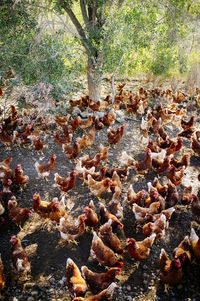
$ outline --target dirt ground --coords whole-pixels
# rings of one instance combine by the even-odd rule
[[[6,222],[0,229],[1,242],[0,251],[5,268],[6,280],[6,286],[1,295],[0,300],[12,300],[14,296],[19,300],[26,300],[30,301],[37,300],[73,300],[65,284],[65,265],[68,257],[72,258],[79,267],[85,265],[92,270],[98,272],[105,270],[89,257],[92,238],[92,233],[88,231],[78,239],[78,246],[61,240],[58,227],[49,220],[46,224],[35,212],[22,226],[22,231],[8,219],[7,213],[4,215]],[[124,263],[121,274],[117,278],[117,287],[114,293],[113,300],[117,301],[144,300],[187,300],[200,301],[200,284],[199,280],[200,264],[193,264],[188,270],[180,284],[171,288],[168,294],[164,292],[164,286],[159,279],[158,273],[159,265],[159,255],[162,247],[171,256],[173,250],[185,236],[190,234],[191,225],[200,235],[200,227],[194,222],[190,207],[178,204],[167,229],[165,238],[153,244],[149,257],[137,267],[126,252],[123,258]],[[4,145],[0,143],[0,162],[7,157],[13,157],[11,167],[13,171],[17,164],[21,164],[25,174],[29,176],[29,181],[22,193],[16,189],[14,193],[20,206],[32,209],[32,198],[34,193],[39,193],[42,199],[50,201],[55,197],[60,198],[60,192],[53,181],[55,172],[62,176],[67,176],[73,169],[76,163],[68,160],[62,150],[54,142],[53,131],[57,128],[54,123],[46,134],[41,136],[45,142],[44,155],[40,155],[32,149],[29,143],[26,148],[19,148],[15,143],[9,151]],[[124,136],[114,149],[111,145],[109,152],[109,157],[106,163],[107,167],[119,167],[119,159],[124,149],[136,159],[144,158],[144,150],[140,143],[141,132],[139,127],[141,119],[140,115],[122,114],[117,120],[114,127],[118,127],[123,124],[127,125]],[[152,170],[143,178],[137,175],[134,170],[130,170],[127,181],[123,183],[123,194],[121,200],[124,210],[124,230],[116,232],[125,248],[126,238],[133,237],[137,240],[143,240],[142,230],[137,228],[133,212],[124,202],[128,187],[132,183],[136,192],[142,189],[147,189],[147,183],[153,180],[156,175]],[[82,186],[82,181],[77,178],[75,186],[66,197],[68,214],[75,218],[83,212],[83,208],[93,200],[98,212],[99,200],[91,194],[86,185]],[[27,279],[20,279],[13,272],[11,260],[11,248],[10,239],[11,235],[16,235],[22,240],[22,244],[27,250],[31,265],[31,277]],[[191,153],[190,165],[186,170],[182,185],[178,189],[180,194],[187,185],[192,185],[194,193],[199,194],[199,184],[197,176],[200,172],[200,158],[191,151],[189,141],[184,138],[184,147],[178,152],[177,159],[185,153]],[[42,163],[46,163],[52,154],[57,155],[55,171],[49,177],[47,182],[39,178],[33,164],[38,160]],[[100,143],[108,146],[107,135],[107,126],[95,138],[95,142],[91,149],[83,150],[94,157]],[[199,109],[189,103],[185,103],[188,109],[187,118],[195,113],[195,127],[199,129]],[[171,125],[166,125],[165,128],[169,134],[170,138],[175,138],[179,129]],[[107,193],[102,196],[106,205],[112,197],[112,193]],[[73,141],[78,136],[83,136],[83,131],[79,130],[74,134]],[[166,173],[161,175],[160,180],[163,184],[167,182]]]

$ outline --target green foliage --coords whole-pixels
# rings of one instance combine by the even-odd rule
[[[4,0],[0,4],[0,76],[10,65],[15,71],[17,75],[12,84],[21,83],[28,85],[38,81],[51,83],[54,87],[51,94],[56,98],[60,98],[64,94],[70,94],[75,86],[79,74],[87,71],[87,58],[91,58],[95,63],[97,81],[101,76],[103,72],[111,73],[115,71],[129,75],[133,74],[137,71],[150,71],[157,75],[170,75],[174,67],[182,73],[188,70],[187,54],[188,48],[182,45],[184,40],[191,31],[191,21],[199,17],[199,5],[196,1],[186,0],[156,0],[150,1],[130,0],[122,1],[84,0],[88,17],[93,19],[89,26],[85,25],[82,14],[79,1],[65,0],[54,0],[34,1],[32,6],[26,5],[26,1],[19,1],[13,6],[12,0]],[[60,27],[52,32],[48,29],[43,31],[39,23],[43,9],[34,7],[34,3],[54,10],[59,15],[67,14],[62,4],[67,4],[67,8],[72,10],[80,23],[85,36],[83,40],[68,34],[65,27]],[[76,49],[85,47],[86,55]],[[119,2],[124,3],[120,7]]]

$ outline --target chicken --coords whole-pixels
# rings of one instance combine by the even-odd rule
[[[198,196],[194,194],[192,194],[192,199],[191,208],[193,215],[195,221],[199,224],[200,224],[200,202]]]
[[[13,135],[14,141],[15,139],[18,143],[20,147],[21,145],[22,144],[25,148],[25,145],[28,141],[29,140],[28,137],[29,136],[31,135],[31,125],[28,125],[25,129],[25,131],[23,132],[19,132],[15,131],[14,130]]]
[[[63,144],[67,144],[71,142],[72,140],[72,134],[69,134],[69,136],[65,136],[61,137],[59,133],[55,132],[53,133],[54,137],[54,141],[58,146],[62,147]]]
[[[113,108],[109,111],[111,112],[107,112],[104,114],[104,118],[103,121],[106,125],[111,126],[115,123],[116,115],[116,114]]]
[[[129,167],[134,165],[135,160],[129,155],[125,152],[127,151],[122,151],[122,155],[120,159],[120,163],[125,167]]]
[[[98,234],[100,239],[102,240],[105,245],[112,249],[115,253],[122,254],[125,252],[122,247],[119,239],[112,231],[112,219],[109,219],[108,222],[105,223],[100,227],[99,232]]]
[[[170,147],[173,142],[172,140],[168,138],[165,140],[164,140],[160,137],[158,137],[156,142],[159,148],[164,149],[166,149]]]
[[[105,266],[122,266],[123,264],[123,263],[117,260],[113,251],[103,243],[103,242],[97,235],[95,231],[93,233],[93,238],[90,251],[90,254],[93,259],[98,261],[101,264]]]
[[[63,217],[66,219],[67,219],[67,214],[65,210],[66,206],[64,199],[63,197],[60,202],[59,202],[57,198],[55,198],[52,200],[52,204],[51,209],[49,213],[49,217],[51,220],[57,222],[55,223],[59,223],[59,222],[62,216]]]
[[[76,117],[75,118],[70,120],[70,123],[73,130],[76,130],[79,126],[79,120],[78,116]]]
[[[97,273],[93,272],[86,267],[87,266],[82,266],[81,269],[81,271],[86,281],[89,285],[92,291],[94,292],[98,292],[107,288],[115,279],[116,275],[119,275],[121,272],[121,268],[117,267],[113,267],[108,270],[107,272],[103,273]]]
[[[101,217],[100,219],[102,224],[106,222],[110,219],[112,220],[112,225],[113,227],[117,227],[119,229],[123,229],[124,225],[121,222],[116,216],[112,214],[106,209],[104,204],[102,203],[100,203],[100,217]]]
[[[70,159],[75,159],[78,155],[80,153],[81,149],[80,145],[77,139],[79,138],[77,138],[74,143],[73,146],[72,146],[68,144],[63,144],[62,147],[63,151],[64,151],[67,158]]]
[[[154,160],[158,160],[162,162],[164,159],[166,155],[166,150],[163,149],[159,152],[151,152],[151,159]]]
[[[154,223],[150,222],[144,225],[143,228],[143,235],[147,237],[148,236],[152,235],[154,232],[156,235],[156,240],[162,239],[163,238],[165,234],[165,230],[167,226],[166,216],[163,214],[161,214],[161,215]]]
[[[11,117],[10,120],[8,116],[7,121],[6,123],[5,121],[6,119],[3,120],[2,125],[2,129],[9,134],[12,134],[14,130],[16,130],[17,127],[20,121],[20,119],[15,119],[14,121]]]
[[[90,169],[89,170],[85,168],[87,167],[83,166],[82,165],[82,161],[78,159],[76,159],[76,163],[77,163],[75,167],[75,170],[77,171],[77,175],[80,179],[87,178],[83,176],[85,175],[84,174],[86,171],[86,175],[84,176],[88,176],[88,174],[92,174],[91,175],[95,173],[95,168],[94,166]]]
[[[200,237],[198,236],[193,228],[191,228],[190,236],[190,240],[192,247],[193,252],[196,258],[200,258]]]
[[[161,249],[160,257],[159,259],[160,265],[159,274],[161,281],[165,283],[170,285],[179,283],[182,279],[183,275],[182,268],[181,264],[180,259],[176,259],[170,260],[166,253],[164,249]]]
[[[55,199],[51,202],[42,201],[39,194],[34,194],[33,197],[33,210],[43,218],[45,219],[48,218],[54,204],[57,203],[57,199],[56,201]]]
[[[102,181],[105,177],[106,172],[107,168],[108,167],[104,166],[101,168],[100,168],[98,172],[93,172],[93,171],[92,169],[92,172],[90,172],[92,168],[93,169],[95,169],[95,166],[92,166],[90,170],[87,170],[87,169],[83,172],[83,176],[79,178],[83,178],[84,182],[84,183],[88,184],[88,175],[90,174],[95,181]]]
[[[66,262],[66,284],[69,290],[75,297],[78,296],[84,296],[87,290],[87,285],[85,280],[82,276],[80,271],[78,267],[71,258],[68,258]]]
[[[89,102],[88,107],[89,105],[89,108],[93,111],[100,111],[101,102],[100,101],[94,102],[90,99]]]
[[[81,119],[80,115],[79,117],[78,115],[79,127],[84,130],[90,127],[93,123],[93,117],[94,116],[90,115],[89,114],[88,119]]]
[[[152,150],[148,149],[147,148],[146,153],[144,160],[139,162],[135,161],[134,164],[134,168],[138,174],[142,175],[146,175],[151,167],[152,165],[151,155],[151,151]]]
[[[92,168],[94,165],[95,169],[99,166],[99,165],[102,159],[103,155],[104,154],[99,153],[98,152],[92,160],[88,155],[84,155],[78,159],[81,161],[81,165],[82,167],[85,166],[87,170],[88,169]]]
[[[150,252],[150,249],[154,242],[156,235],[154,232],[151,236],[146,238],[142,241],[137,241],[133,238],[127,238],[126,245],[127,243],[128,249],[128,253],[130,257],[138,261],[142,261],[146,259]]]
[[[11,252],[12,262],[14,267],[17,273],[21,275],[25,275],[31,272],[31,268],[26,251],[22,246],[21,243],[20,239],[14,235],[12,236],[11,237],[11,241],[10,239],[12,246]]]
[[[14,136],[9,133],[4,129],[0,127],[0,142],[4,144],[6,147],[10,147],[13,144],[14,140]]]
[[[175,152],[179,151],[182,147],[183,145],[183,141],[181,137],[178,137],[177,141],[176,142]]]
[[[115,187],[115,191],[111,200],[108,204],[108,211],[112,214],[116,216],[119,220],[122,220],[123,218],[123,206],[120,204],[121,190],[119,187]]]
[[[106,177],[112,178],[112,177],[115,171],[120,178],[120,181],[126,181],[129,174],[129,171],[127,167],[124,168],[113,168],[109,170],[107,170],[105,176],[106,174]]]
[[[114,171],[112,177],[110,185],[110,188],[113,193],[115,192],[115,188],[118,187],[121,191],[122,189],[122,184],[120,180],[120,178],[116,171]]]
[[[187,139],[191,139],[191,135],[192,136],[194,132],[194,128],[188,128],[188,129],[181,131],[183,132],[178,133],[178,137],[183,137]]]
[[[93,121],[95,125],[95,130],[98,131],[102,130],[105,126],[104,127],[103,121],[103,117],[97,117],[93,116]]]
[[[127,192],[127,196],[126,203],[131,206],[132,205],[135,203],[139,205],[140,205],[143,198],[146,194],[147,192],[144,190],[142,190],[137,193],[134,191],[132,183],[129,187]]]
[[[5,159],[1,162],[0,163],[0,180],[2,180],[4,178],[8,179],[9,178],[11,179],[13,175],[13,172],[11,168],[10,169],[10,164],[12,161],[12,157],[10,157]]]
[[[155,142],[151,139],[149,139],[149,144],[148,142],[147,148],[149,148],[152,152],[157,153],[161,152],[160,151],[160,147],[156,144],[158,143]]]
[[[88,107],[89,101],[89,97],[87,94],[86,96],[82,96],[81,99],[81,106],[86,107]]]
[[[169,206],[167,207],[172,207],[177,204],[177,203],[179,199],[179,194],[175,184],[173,184],[169,179],[168,188],[168,192],[165,200],[167,205]]]
[[[177,160],[173,157],[172,159],[171,157],[170,164],[172,165],[177,169],[178,169],[184,166],[186,170],[187,166],[188,168],[190,156],[189,154],[185,154],[181,159],[182,160]]]
[[[116,130],[109,128],[107,131],[108,143],[111,144],[117,144],[120,140],[122,137],[124,132],[124,128],[127,126],[123,125],[122,126],[116,129]]]
[[[56,116],[55,122],[62,127],[66,125],[67,125],[69,118],[69,116],[67,115],[65,116]]]
[[[168,134],[167,133],[164,129],[162,125],[161,124],[158,128],[158,133],[163,140],[166,140],[168,138]]]
[[[185,168],[183,165],[183,168],[180,170],[176,171],[175,167],[172,164],[170,167],[170,170],[167,176],[169,180],[170,178],[171,182],[177,186],[181,185],[183,176],[184,176],[184,172]]]
[[[82,235],[85,231],[85,221],[86,217],[84,214],[78,216],[78,220],[74,221],[73,222],[68,220],[64,217],[60,218],[59,229],[61,236],[62,239],[67,240],[70,242],[72,242],[76,243],[76,239]]]
[[[97,196],[95,197],[100,197],[100,195],[108,190],[110,186],[111,180],[108,178],[103,179],[105,180],[99,181],[99,182],[94,180],[90,174],[88,176],[88,186],[93,195]]]
[[[182,194],[181,199],[181,203],[184,205],[189,205],[192,201],[192,186],[190,185],[187,187],[186,187]]]
[[[167,195],[168,191],[168,186],[166,185],[161,185],[157,177],[155,177],[153,181],[153,185],[157,190],[160,195],[164,197]]]
[[[44,164],[40,164],[37,162],[35,163],[35,167],[39,177],[43,178],[44,179],[45,179],[54,171],[55,167],[55,163],[56,155],[54,154],[50,159],[48,163]]]
[[[75,169],[74,171],[70,173],[70,175],[66,178],[59,176],[58,173],[55,173],[54,178],[54,180],[58,186],[60,190],[64,191],[65,193],[72,189],[73,188],[75,184],[75,180],[77,173],[77,172]]]
[[[181,122],[181,126],[183,129],[184,130],[188,129],[192,127],[193,127],[194,123],[194,115],[188,120],[190,121],[185,121],[182,117]]]
[[[5,211],[5,209],[2,203],[1,202],[0,200],[0,215],[3,215]]]
[[[164,160],[162,161],[164,162],[153,159],[152,162],[152,168],[154,171],[155,172],[159,175],[162,173],[163,173],[167,170],[169,166],[170,158],[169,156],[166,156]]]
[[[166,156],[172,155],[176,152],[177,146],[177,142],[174,142],[174,140],[168,148],[166,148]]]
[[[185,267],[191,263],[191,252],[192,248],[191,247],[191,243],[188,236],[185,236],[185,237],[180,243],[177,248],[176,247],[173,251],[173,257],[180,260],[182,267]]]
[[[13,194],[11,190],[12,181],[13,180],[9,179],[3,184],[2,185],[2,190],[0,192],[0,200],[5,208],[7,208],[8,201],[13,197]]]
[[[160,219],[160,218],[163,213],[166,217],[166,228],[170,227],[169,226],[169,220],[170,220],[172,215],[175,210],[175,208],[174,207],[170,207],[170,208],[163,210],[158,214],[150,214],[148,212],[145,216],[146,223],[147,222],[154,222],[159,219]]]
[[[149,207],[151,203],[155,202],[159,202],[160,204],[159,210],[160,208],[160,210],[164,210],[165,208],[165,200],[158,192],[157,188],[153,187],[150,181],[149,183],[148,181],[147,186],[148,184],[149,197],[145,199],[144,203],[145,205],[145,207]]]
[[[104,161],[108,158],[108,153],[110,146],[103,146],[101,143],[99,146],[99,153],[102,154],[101,160]]]
[[[147,127],[146,131],[145,129],[141,137],[140,138],[141,143],[143,147],[147,147],[149,143],[150,137],[149,139],[149,134],[148,133],[149,129]]]
[[[191,144],[190,148],[191,146],[191,148],[194,152],[195,153],[199,155],[200,155],[200,142],[194,137],[192,137]]]
[[[33,146],[34,150],[38,151],[42,151],[44,147],[44,144],[40,137],[35,137],[33,141]]]
[[[86,140],[87,142],[86,147],[91,147],[94,141],[95,137],[95,125],[93,125],[89,132],[88,132],[86,136],[85,134]]]
[[[147,213],[152,214],[154,214],[158,212],[158,208],[160,207],[160,202],[155,202],[150,204],[149,208],[145,208],[138,206],[135,202],[133,205],[132,209],[135,216],[136,222],[140,224],[140,223],[144,223],[145,221],[145,216]]]
[[[21,208],[16,205],[18,205],[16,200],[15,199],[13,200],[9,200],[8,203],[8,211],[9,217],[17,226],[21,226],[21,223],[26,219],[32,214],[32,211],[27,208]]]
[[[73,301],[82,301],[80,300],[85,301],[107,301],[112,300],[113,292],[114,294],[114,289],[115,289],[117,285],[113,282],[107,287],[109,288],[105,289],[98,294],[90,297],[85,298],[81,297],[74,298]]]
[[[72,108],[73,107],[77,107],[75,106],[79,107],[81,104],[81,100],[71,100],[70,98],[69,102]]]
[[[29,177],[26,175],[24,175],[24,173],[20,164],[19,163],[15,169],[15,174],[13,178],[15,184],[19,186],[22,191],[22,187],[25,187],[26,183],[29,181]]]
[[[5,286],[5,282],[4,267],[3,262],[1,258],[1,253],[0,256],[0,293],[2,289],[3,290]]]
[[[96,209],[92,200],[91,200],[89,204],[89,205],[84,208],[84,212],[86,217],[85,222],[86,225],[90,227],[94,227],[97,226],[98,222],[98,217],[96,211]]]

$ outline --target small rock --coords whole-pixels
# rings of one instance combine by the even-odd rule
[[[127,296],[127,301],[132,301],[132,297],[131,296]]]
[[[33,291],[32,290],[31,295],[34,296],[38,295],[38,291]]]
[[[51,277],[53,278],[50,278],[49,282],[52,284],[56,283],[55,282],[55,278]]]
[[[129,284],[127,287],[128,292],[129,291],[131,291],[131,286]]]
[[[62,286],[64,283],[64,281],[63,280],[59,280],[58,283],[58,284]]]
[[[149,282],[147,280],[143,280],[143,284],[145,285]]]
[[[182,283],[181,285],[180,283],[177,287],[178,290],[182,289],[183,287]]]
[[[27,298],[27,301],[34,301],[34,298],[31,296]]]

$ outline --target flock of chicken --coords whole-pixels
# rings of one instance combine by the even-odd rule
[[[142,232],[145,237],[143,241],[137,241],[133,238],[127,238],[126,243],[129,256],[139,262],[146,259],[154,242],[165,237],[165,231],[168,227],[170,219],[178,202],[191,207],[194,219],[198,225],[200,221],[200,202],[197,195],[192,193],[192,186],[187,186],[180,197],[177,186],[181,185],[184,174],[189,164],[190,155],[185,153],[179,161],[174,156],[182,147],[184,138],[191,141],[191,148],[196,155],[200,155],[200,131],[194,129],[194,115],[187,122],[185,118],[187,110],[178,108],[178,104],[187,97],[179,91],[174,95],[169,89],[163,92],[157,89],[149,91],[140,88],[138,93],[134,96],[131,92],[125,93],[123,89],[124,85],[119,86],[112,109],[107,110],[102,117],[97,117],[94,113],[83,119],[79,116],[72,118],[68,116],[57,116],[55,121],[60,130],[53,133],[55,142],[63,151],[68,159],[74,159],[76,164],[73,170],[66,179],[55,172],[54,179],[55,183],[62,193],[63,197],[60,201],[56,197],[50,202],[42,200],[39,194],[34,193],[32,207],[34,212],[44,219],[50,219],[58,225],[62,240],[75,242],[85,232],[86,226],[91,228],[93,232],[93,238],[90,251],[90,257],[109,269],[104,273],[94,273],[85,266],[80,270],[72,259],[68,258],[66,264],[66,283],[75,300],[111,300],[115,287],[115,278],[121,271],[124,253],[123,244],[113,230],[118,229],[123,229],[123,205],[127,205],[131,207],[138,225],[143,225]],[[0,122],[0,141],[7,147],[11,147],[15,142],[26,147],[27,142],[32,142],[31,147],[36,151],[43,151],[44,144],[40,136],[41,132],[47,130],[48,124],[44,118],[37,118],[37,111],[30,115],[24,110],[20,118],[15,106],[11,105],[9,115]],[[140,126],[142,134],[141,141],[146,153],[144,160],[136,161],[131,155],[124,151],[120,159],[121,167],[109,169],[105,164],[100,169],[99,165],[108,158],[110,145],[116,145],[124,135],[125,124],[116,129],[112,128],[116,119],[116,111],[125,108],[128,112],[143,115]],[[27,208],[20,208],[14,194],[14,188],[24,189],[29,177],[24,174],[22,167],[18,164],[14,171],[10,168],[11,158],[5,158],[0,164],[0,176],[2,187],[0,194],[0,206],[1,224],[5,223],[4,214],[7,213],[10,219],[19,227],[33,212]],[[191,263],[193,257],[200,258],[200,239],[192,227],[191,234],[183,239],[174,251],[171,261],[163,248],[160,254],[160,279],[166,284],[174,284],[180,282],[186,267]],[[99,217],[96,210],[93,200],[83,209],[84,213],[80,215],[73,224],[66,213],[65,194],[73,188],[77,177],[86,184],[93,195],[99,199]],[[135,170],[137,174],[143,177],[152,169],[158,177],[167,172],[168,184],[163,186],[156,176],[153,181],[148,183],[148,189],[135,192],[132,185],[128,189],[124,203],[122,204],[122,195],[123,183],[127,178],[131,169]],[[12,262],[16,272],[20,275],[25,275],[31,272],[31,268],[26,251],[22,246],[20,239],[13,235],[11,239],[12,248],[11,252]],[[100,145],[97,154],[92,158],[86,154],[78,156],[84,148],[93,146],[96,132],[101,130],[108,125],[107,136],[109,146]],[[100,102],[94,103],[86,96],[77,101],[69,101],[72,107],[89,107],[92,111],[97,112],[111,106],[111,100],[109,96]],[[54,153],[46,164],[34,163],[38,175],[45,180],[54,171],[56,163],[56,157]],[[180,131],[175,139],[171,139],[163,126],[168,123],[172,123],[179,127]],[[165,107],[161,104],[151,108],[147,100],[153,97],[165,100]],[[5,280],[3,263],[0,259],[0,290],[5,288]],[[83,130],[90,128],[87,134],[77,138],[72,142],[75,131],[79,128]],[[106,206],[100,196],[107,191],[112,193],[112,198]],[[83,298],[89,286],[95,296]],[[98,230],[99,219],[102,224]],[[195,90],[197,99],[199,91]]]

